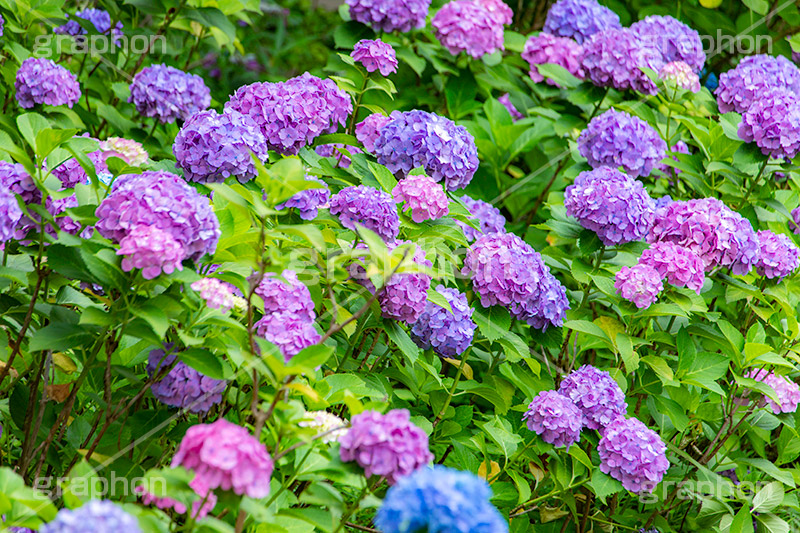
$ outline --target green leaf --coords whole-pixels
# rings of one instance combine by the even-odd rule
[[[762,513],[770,512],[780,505],[783,501],[784,495],[784,490],[782,485],[777,482],[771,482],[758,491],[753,499],[752,511]]]
[[[26,113],[17,117],[16,122],[20,132],[25,140],[34,151],[37,152],[36,141],[38,133],[49,128],[49,122],[43,117],[36,113]]]
[[[595,468],[592,473],[590,485],[596,497],[605,504],[607,497],[618,493],[624,490],[622,484],[615,479],[603,473],[599,468]]]
[[[419,355],[420,348],[415,344],[406,331],[402,328],[398,322],[391,320],[384,320],[384,326],[388,336],[400,349],[412,365],[417,362]]]
[[[481,333],[490,341],[495,341],[504,337],[509,330],[511,325],[511,318],[506,308],[499,306],[493,306],[487,309],[477,305],[473,314],[473,319],[476,323]]]
[[[46,157],[56,148],[66,141],[74,136],[78,132],[75,129],[57,130],[50,128],[45,128],[37,133],[35,141],[37,153],[37,156],[41,159]]]
[[[790,471],[780,469],[771,462],[765,459],[755,458],[739,458],[738,460],[743,463],[751,465],[765,473],[783,484],[793,488],[796,486],[793,476]]]
[[[387,192],[391,194],[398,182],[392,173],[384,166],[369,160],[368,165],[370,170],[383,189]]]
[[[683,382],[699,386],[723,395],[722,389],[717,385],[715,381],[723,376],[727,371],[729,364],[729,359],[724,355],[719,353],[705,352],[700,352],[692,363],[688,371],[679,379]]]
[[[641,358],[641,362],[647,364],[656,374],[662,381],[665,384],[673,382],[674,378],[673,371],[665,360],[657,356],[649,355]]]
[[[181,361],[206,376],[215,379],[227,379],[232,376],[232,372],[230,368],[227,364],[223,365],[221,358],[208,350],[202,348],[192,347],[177,353]]]
[[[546,78],[554,80],[560,87],[568,89],[573,89],[577,87],[581,84],[581,81],[560,65],[547,63],[545,64],[536,65],[540,74]]]
[[[735,516],[730,526],[729,533],[753,533],[753,519],[748,505],[744,505]]]
[[[427,290],[427,301],[439,306],[451,313],[452,313],[452,308],[447,298],[438,291],[432,287]]]
[[[69,349],[78,348],[91,342],[97,333],[97,329],[92,327],[75,324],[59,322],[55,322],[38,330],[33,334],[29,343],[29,351],[36,351],[48,350],[55,351],[64,351]]]
[[[292,358],[289,363],[288,373],[295,374],[305,374],[314,371],[328,361],[334,352],[334,348],[324,344],[315,344],[304,349]]]

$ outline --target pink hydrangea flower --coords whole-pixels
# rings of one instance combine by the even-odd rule
[[[763,383],[772,388],[775,392],[779,402],[777,403],[765,395],[764,399],[771,408],[774,414],[787,413],[791,413],[796,411],[800,402],[800,386],[796,383],[788,378],[762,369],[753,371],[747,376]]]
[[[110,137],[105,140],[100,141],[100,148],[104,159],[114,156],[122,159],[132,166],[140,166],[146,162],[148,158],[148,153],[139,142],[133,140],[117,137]]]
[[[355,132],[357,139],[363,144],[366,151],[372,153],[375,148],[375,142],[379,136],[381,128],[391,121],[391,117],[378,113],[373,113],[361,122],[356,125]]]
[[[615,281],[615,288],[623,298],[635,304],[637,308],[641,309],[646,308],[653,304],[657,299],[659,294],[663,289],[662,279],[658,271],[650,265],[640,263],[631,267],[624,267],[616,274]]]
[[[354,51],[350,54],[354,60],[360,62],[368,72],[373,72],[379,70],[383,76],[387,76],[392,73],[396,72],[398,64],[395,52],[391,45],[384,42],[379,39],[373,40],[363,39],[354,45]]]
[[[671,81],[681,88],[696,93],[700,91],[700,83],[698,75],[692,69],[688,64],[682,61],[673,61],[664,65],[658,73],[658,77],[664,80]]]
[[[214,309],[219,309],[222,313],[226,313],[234,306],[234,296],[231,285],[214,278],[205,278],[191,283],[191,288],[200,293],[201,298],[206,299],[207,306]]]
[[[124,256],[121,264],[123,271],[128,272],[136,268],[142,270],[142,274],[145,279],[152,279],[163,273],[170,274],[176,270],[183,270],[181,262],[185,255],[184,247],[168,233],[155,226],[140,224],[135,227],[125,236],[120,241],[120,247],[116,254]]]
[[[208,515],[214,508],[217,502],[217,496],[208,487],[204,480],[200,477],[196,477],[188,484],[200,498],[192,503],[192,510],[191,517],[197,520],[201,519]],[[173,509],[180,514],[184,514],[188,511],[186,505],[169,497],[158,497],[147,491],[145,486],[141,485],[134,488],[135,492],[141,494],[142,502],[146,505],[154,505],[161,510]]]
[[[528,62],[530,68],[529,75],[532,80],[539,83],[545,80],[538,70],[538,65],[545,64],[555,64],[564,68],[577,78],[582,79],[584,74],[580,59],[582,52],[582,46],[572,39],[565,37],[559,37],[543,32],[538,35],[530,37],[526,43],[521,57]],[[547,78],[547,84],[558,86],[554,80]]]
[[[449,202],[446,194],[442,186],[430,177],[423,175],[411,175],[399,182],[392,192],[395,202],[405,202],[407,208],[411,208],[413,221],[419,223],[425,220],[441,218],[449,213]]]

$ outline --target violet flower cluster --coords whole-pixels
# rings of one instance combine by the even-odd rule
[[[594,170],[582,172],[566,190],[564,204],[568,215],[576,218],[584,228],[594,231],[606,246],[641,240],[647,235],[653,223],[655,212],[655,204],[640,182],[613,168],[601,167]]]
[[[421,429],[410,422],[409,412],[404,409],[394,409],[385,414],[374,411],[365,411],[352,417],[350,430],[339,438],[341,460],[345,462],[356,461],[363,469],[367,478],[375,475],[385,477],[389,485],[393,485],[401,478],[430,463],[434,459],[428,447],[428,436]]]
[[[427,220],[433,220],[441,218],[449,213],[449,201],[446,193],[440,184],[430,177],[423,175],[411,175],[399,181],[392,192],[395,202],[405,202],[406,209],[411,208],[412,220],[417,223]]]
[[[250,117],[258,125],[270,149],[275,150],[283,154],[297,154],[302,147],[310,145],[318,135],[337,132],[339,125],[345,125],[347,118],[353,110],[353,105],[349,96],[330,79],[321,79],[306,72],[302,75],[283,82],[272,83],[260,82],[240,87],[225,105],[225,111],[234,110]]]
[[[720,113],[726,113],[732,111],[742,114],[755,102],[761,99],[764,94],[770,89],[786,88],[796,94],[800,94],[800,69],[785,57],[762,54],[759,54],[743,58],[736,67],[721,74],[719,78],[719,84],[715,92]]]
[[[306,220],[313,220],[318,216],[318,209],[328,207],[330,199],[331,193],[326,183],[319,179],[310,175],[306,175],[304,179],[318,183],[323,186],[312,188],[302,190],[296,193],[285,202],[276,206],[279,210],[291,208],[296,208],[301,219]]]
[[[363,145],[365,150],[370,153],[375,152],[375,142],[378,138],[380,133],[380,129],[391,121],[391,117],[378,113],[373,113],[365,119],[357,124],[355,130],[355,134],[357,138]]]
[[[270,491],[270,478],[273,471],[273,461],[263,444],[246,429],[221,418],[211,424],[198,424],[188,428],[173,458],[172,467],[182,466],[195,472],[196,477],[201,479],[209,490],[220,489],[257,499],[266,497]]]
[[[529,75],[532,80],[538,83],[546,79],[540,73],[537,66],[543,64],[555,64],[564,68],[577,78],[583,79],[584,73],[581,62],[582,46],[571,38],[556,36],[543,32],[531,37],[527,40],[521,57],[530,65]],[[558,86],[557,82],[551,79],[547,79],[547,84]]]
[[[471,242],[475,240],[483,234],[498,233],[505,233],[505,228],[506,220],[498,208],[482,200],[470,198],[467,194],[460,197],[472,216],[471,218],[476,219],[480,229],[476,229],[463,222],[456,220],[456,222],[462,229],[467,240]]]
[[[63,508],[59,510],[54,520],[40,527],[40,533],[84,533],[88,531],[99,532],[112,532],[143,533],[136,518],[124,511],[120,506],[107,500],[91,500],[79,507],[74,509]]]
[[[658,76],[660,79],[674,83],[677,87],[686,90],[696,93],[700,91],[700,80],[698,74],[686,63],[682,61],[673,61],[663,65],[658,72]]]
[[[632,267],[623,266],[617,273],[615,277],[615,288],[622,298],[631,302],[639,309],[647,308],[657,300],[658,296],[663,289],[662,277],[658,270],[646,263],[638,263]]]
[[[786,88],[774,88],[759,96],[743,114],[738,129],[738,134],[745,142],[754,142],[761,150],[764,155],[777,159],[793,159],[800,151],[800,99],[798,93]]]
[[[580,440],[580,433],[583,426],[583,416],[581,411],[570,398],[552,390],[547,390],[539,393],[530,403],[523,417],[529,429],[537,433],[546,442],[558,447],[568,447]]]
[[[477,325],[472,318],[474,310],[469,304],[465,295],[454,288],[448,288],[443,285],[438,285],[435,290],[443,296],[450,306],[450,311],[428,300],[423,312],[414,324],[411,330],[412,338],[417,345],[423,349],[433,348],[436,353],[444,357],[453,358],[462,354],[471,345]]]
[[[267,161],[269,157],[267,145],[259,127],[252,118],[232,110],[219,114],[213,110],[205,110],[197,113],[188,118],[174,139],[173,150],[177,167],[183,169],[186,180],[207,183],[221,182],[230,177],[236,178],[239,182],[244,183],[256,176],[256,169],[251,154],[252,152],[260,161]]]
[[[729,208],[717,198],[703,198],[684,201],[675,201],[659,211],[647,239],[648,243],[663,242],[671,242],[686,247],[703,260],[706,273],[718,267],[729,267],[735,275],[744,275],[757,263],[759,251],[758,239],[749,221]]]
[[[620,481],[625,489],[635,493],[649,493],[653,491],[669,468],[669,462],[666,456],[666,446],[658,434],[636,418],[619,417],[607,426],[597,447],[601,462],[600,467],[601,471]]]
[[[495,20],[497,24],[506,25],[510,25],[513,21],[514,14],[512,9],[508,6],[504,0],[472,0],[476,3],[480,5],[488,11],[491,17]]]
[[[800,402],[800,386],[792,380],[787,377],[763,370],[754,370],[749,373],[747,377],[757,380],[772,388],[775,393],[778,402],[776,402],[765,395],[763,399],[770,407],[774,414],[788,413],[792,413],[796,411]]]
[[[396,205],[391,195],[375,188],[364,185],[345,187],[330,199],[330,214],[338,216],[341,223],[347,229],[356,230],[357,223],[376,233],[385,241],[390,242],[395,240],[399,233],[399,217]]]
[[[388,490],[375,518],[375,524],[382,533],[416,533],[422,531],[429,533],[508,533],[508,525],[490,501],[493,492],[485,480],[469,472],[461,471],[435,464],[432,468],[422,468],[401,479]]]
[[[561,326],[569,306],[565,289],[549,270],[538,253],[519,237],[511,233],[493,233],[481,236],[470,247],[465,258],[462,273],[471,277],[474,290],[479,296],[484,307],[500,305],[508,308],[512,316],[538,329],[544,330],[550,325]]]
[[[543,29],[543,32],[562,37],[571,38],[581,44],[593,35],[603,30],[621,27],[619,16],[610,9],[593,0],[559,0],[549,8]]]
[[[673,242],[654,242],[648,249],[643,251],[638,263],[650,266],[656,270],[661,278],[676,287],[687,287],[699,294],[705,279],[705,266],[703,260],[692,252],[691,250]]]
[[[362,64],[368,72],[380,71],[381,75],[386,76],[396,72],[398,64],[395,52],[391,45],[384,42],[379,39],[373,40],[364,39],[355,44],[351,57],[356,61]]]
[[[651,15],[631,25],[630,30],[638,36],[642,47],[649,49],[654,57],[660,57],[654,70],[658,71],[663,64],[678,61],[688,64],[694,73],[699,74],[702,70],[706,59],[699,33],[682,22],[670,16]]]
[[[36,104],[45,104],[53,106],[66,105],[71,108],[80,99],[81,93],[80,86],[75,75],[68,70],[49,59],[32,57],[23,61],[16,73],[15,80],[16,98],[20,106],[25,109],[32,108]]]
[[[4,243],[14,238],[18,226],[23,216],[22,210],[20,209],[17,198],[13,192],[7,189],[0,189],[0,242]]]
[[[473,136],[462,126],[458,126],[448,119],[425,111],[415,110],[407,112],[393,112],[388,123],[381,128],[378,137],[374,143],[374,151],[379,163],[385,166],[392,172],[404,177],[414,168],[423,167],[427,175],[438,181],[444,180],[446,187],[450,191],[465,187],[469,184],[479,164],[477,150]]]
[[[207,108],[210,104],[210,91],[200,76],[187,73],[174,67],[163,64],[156,64],[144,68],[134,76],[130,86],[130,96],[128,101],[134,104],[138,112],[145,117],[156,117],[160,123],[173,123],[177,119],[186,120],[192,115]]]
[[[208,377],[181,361],[172,366],[178,356],[173,353],[167,354],[164,349],[157,349],[151,351],[148,356],[147,373],[152,378],[160,375],[171,366],[173,367],[150,387],[156,399],[168,406],[174,407],[194,413],[207,413],[212,406],[222,401],[222,396],[227,384],[225,380],[219,380]],[[173,345],[167,344],[164,348],[171,351]]]
[[[504,50],[504,36],[503,25],[484,7],[479,3],[472,0],[452,0],[444,5],[436,14],[431,21],[436,37],[453,56],[463,52],[474,58],[479,58],[499,50]]]
[[[199,293],[200,297],[205,300],[208,307],[213,309],[217,309],[224,313],[228,312],[234,307],[235,301],[235,296],[231,285],[216,278],[206,277],[192,283],[190,287]]]
[[[793,272],[800,266],[800,251],[789,236],[784,234],[776,234],[768,230],[762,230],[757,233],[759,248],[758,260],[755,265],[758,274],[769,279],[778,278],[779,281]]]
[[[583,425],[587,428],[602,431],[615,419],[626,414],[626,408],[625,395],[617,383],[608,372],[600,370],[590,365],[584,365],[570,374],[559,385],[558,393],[570,399],[580,410],[583,416]]]
[[[75,17],[86,20],[92,23],[98,33],[103,34],[107,33],[111,31],[115,37],[121,36],[123,25],[119,20],[115,25],[112,32],[112,24],[111,16],[107,11],[94,8],[86,8],[75,13]],[[75,36],[87,34],[87,30],[76,20],[70,18],[69,14],[66,14],[67,22],[63,25],[59,26],[54,29],[54,33]]]
[[[376,31],[389,33],[397,31],[402,32],[408,32],[414,29],[420,29],[424,27],[427,13],[430,6],[431,0],[346,0],[346,4],[349,8],[350,17],[356,21],[371,27]]]
[[[609,110],[592,119],[578,138],[578,146],[580,154],[585,157],[592,169],[605,166],[614,168],[621,167],[632,177],[647,176],[657,167],[666,154],[667,145],[658,132],[644,120],[624,112],[609,109]]]
[[[581,62],[586,78],[595,85],[601,87],[611,87],[621,90],[634,90],[644,94],[656,94],[658,90],[655,84],[639,67],[647,67],[657,72],[661,65],[661,56],[643,47],[639,38],[633,31],[627,28],[621,29],[612,28],[596,33],[583,43]]]

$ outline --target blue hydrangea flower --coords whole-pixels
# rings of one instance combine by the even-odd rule
[[[92,500],[77,509],[64,508],[59,511],[54,520],[42,526],[40,530],[41,533],[84,533],[88,532],[105,533],[117,532],[134,533],[143,533],[136,519],[127,513],[119,506],[107,500]]]
[[[581,44],[593,34],[611,28],[621,28],[619,16],[610,9],[593,0],[559,0],[549,9],[542,32],[558,36],[571,38]]]

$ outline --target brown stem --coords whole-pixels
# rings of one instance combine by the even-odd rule
[[[2,383],[12,366],[14,359],[19,352],[23,340],[31,321],[35,306],[42,283],[46,275],[45,271],[38,269],[38,277],[25,318],[11,353],[4,367],[0,372],[0,383]]]

